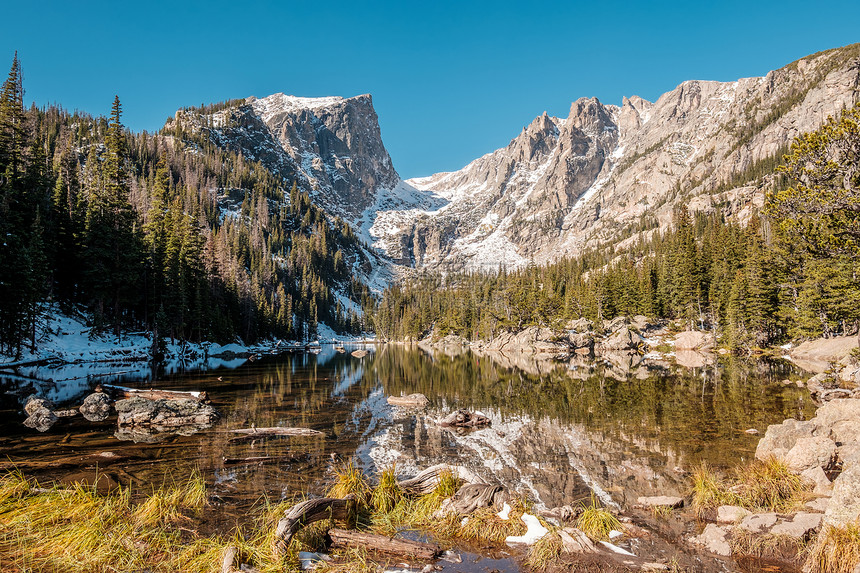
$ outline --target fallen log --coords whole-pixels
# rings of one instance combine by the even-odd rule
[[[474,413],[464,409],[461,409],[443,418],[439,421],[439,425],[443,427],[453,427],[468,428],[488,426],[491,423],[489,418],[477,412]]]
[[[260,456],[241,458],[231,458],[223,457],[222,461],[224,465],[259,464],[276,463],[280,461],[295,461],[299,459],[298,457],[288,455],[286,456]]]
[[[404,396],[390,396],[386,399],[388,404],[396,406],[406,407],[425,408],[429,403],[429,399],[423,394],[419,393],[415,393]]]
[[[202,402],[208,401],[209,397],[206,391],[179,391],[151,389],[139,389],[107,384],[98,384],[95,389],[96,392],[105,391],[115,396],[121,396],[125,398],[130,398],[139,397],[152,400],[161,399],[185,399],[192,398]]]
[[[307,428],[277,427],[260,428],[253,427],[229,430],[229,432],[246,436],[250,436],[254,437],[261,436],[311,436],[324,435],[324,433],[319,431]]]
[[[360,547],[370,550],[410,557],[416,560],[425,561],[432,560],[442,553],[439,545],[402,539],[396,539],[381,535],[338,529],[331,529],[328,533],[332,545],[336,547]]]
[[[279,557],[285,555],[289,547],[292,537],[303,527],[314,522],[331,519],[338,520],[352,524],[355,520],[356,514],[356,502],[354,496],[350,495],[343,499],[331,498],[321,498],[304,501],[285,511],[284,517],[278,522],[273,543],[273,553]]]
[[[469,470],[461,466],[455,466],[444,464],[440,464],[430,467],[418,473],[415,477],[399,481],[398,486],[406,493],[416,495],[424,495],[433,492],[438,485],[442,476],[446,473],[450,473],[455,478],[467,483],[472,483],[485,484],[484,480]]]

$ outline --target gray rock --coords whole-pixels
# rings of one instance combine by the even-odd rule
[[[40,408],[33,408],[32,412],[24,422],[25,426],[35,429],[40,432],[46,432],[57,422],[58,418],[51,410],[42,407]]]
[[[739,525],[741,527],[755,533],[759,533],[772,527],[778,522],[778,517],[776,513],[765,513],[763,514],[753,514],[744,518]]]
[[[817,425],[811,421],[799,421],[792,419],[787,419],[783,423],[768,426],[766,433],[759,442],[756,449],[755,458],[762,460],[772,457],[783,458],[790,449],[794,447],[798,439],[812,437]]]
[[[769,532],[774,535],[783,535],[797,539],[806,539],[810,533],[818,530],[822,523],[823,515],[819,513],[798,512],[791,520],[782,521],[774,526]]]
[[[79,409],[81,413],[87,420],[97,422],[102,421],[108,418],[110,414],[112,401],[107,394],[100,392],[96,392],[89,395],[84,399],[83,403]]]
[[[817,466],[807,469],[801,473],[801,476],[814,484],[814,488],[813,493],[818,494],[828,494],[832,489],[832,483],[827,477],[821,466]]]
[[[675,339],[675,350],[707,350],[713,348],[713,336],[709,333],[698,331],[685,331],[678,334]]]
[[[799,438],[796,442],[794,446],[784,455],[784,461],[793,472],[799,473],[817,467],[821,468],[829,466],[832,461],[835,457],[837,452],[836,444],[831,439],[821,436]]]
[[[817,428],[816,434],[830,437],[835,441],[844,443],[853,442],[860,442],[860,428],[857,424],[860,420],[860,400],[852,399],[836,399],[828,402],[819,407],[813,420]]]
[[[563,551],[566,553],[596,553],[598,550],[592,541],[580,530],[572,527],[567,527],[558,531],[560,537],[562,542]]]
[[[640,334],[636,333],[626,326],[621,326],[619,329],[614,331],[601,342],[599,346],[600,351],[626,351],[637,350],[644,343],[644,339]]]
[[[833,483],[833,491],[825,513],[825,523],[836,526],[842,526],[860,517],[860,465],[855,464],[846,467]]]
[[[146,426],[156,430],[168,430],[185,426],[192,426],[199,429],[208,427],[218,419],[219,415],[213,407],[193,399],[171,399],[149,400],[138,397],[116,401],[115,406],[118,413],[118,423],[119,427],[132,426]]]
[[[716,522],[723,524],[733,524],[738,522],[752,513],[744,508],[738,506],[724,505],[717,508]]]
[[[683,507],[684,503],[683,498],[674,496],[644,496],[642,497],[638,497],[637,502],[639,504],[648,507],[663,507],[678,508]]]
[[[829,501],[830,497],[819,497],[815,499],[806,503],[804,506],[816,512],[823,513],[826,511]]]
[[[692,542],[703,546],[710,552],[718,555],[727,556],[731,556],[731,547],[727,539],[728,534],[728,530],[724,527],[713,524],[708,524],[701,535],[691,538]]]

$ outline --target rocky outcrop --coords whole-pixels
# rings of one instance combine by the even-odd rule
[[[774,456],[785,461],[791,470],[805,477],[815,488],[815,493],[826,494],[831,490],[831,477],[838,474],[832,482],[832,497],[827,506],[825,522],[835,525],[842,525],[860,516],[860,456],[860,399],[838,399],[826,403],[818,409],[815,417],[807,421],[787,420],[781,424],[771,425],[757,447],[756,458],[763,459]]]
[[[675,336],[674,342],[675,350],[686,350],[707,351],[713,349],[714,345],[713,339],[713,335],[700,331],[684,331]]]
[[[169,431],[178,428],[189,428],[202,429],[210,426],[219,418],[219,414],[212,406],[193,399],[166,399],[152,400],[136,397],[115,402],[115,408],[118,413],[118,426],[123,427],[144,427],[157,431]]]
[[[508,352],[522,352],[537,355],[551,356],[566,355],[570,350],[570,345],[562,336],[547,328],[530,327],[516,333],[504,332],[481,347],[485,351]]]
[[[374,214],[378,245],[394,258],[418,266],[493,270],[550,261],[617,238],[627,228],[632,228],[646,215],[654,217],[661,230],[671,225],[673,209],[682,199],[691,211],[721,211],[743,224],[764,201],[763,189],[757,184],[740,185],[713,195],[722,182],[740,178],[756,163],[779,154],[797,135],[816,129],[829,117],[857,103],[860,73],[858,45],[811,55],[763,77],[740,79],[734,82],[686,81],[651,103],[639,97],[624,98],[618,107],[587,97],[574,102],[566,119],[541,114],[505,147],[473,161],[461,170],[407,181],[416,197],[439,198],[437,208],[381,208]],[[637,231],[624,243],[637,241],[644,235]]]

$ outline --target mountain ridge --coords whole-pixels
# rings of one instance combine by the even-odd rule
[[[765,181],[745,177],[758,163],[775,161],[797,135],[817,128],[826,118],[857,103],[860,84],[860,43],[807,56],[763,76],[730,81],[686,80],[652,102],[635,95],[622,98],[621,105],[603,104],[596,97],[573,100],[566,119],[540,114],[504,147],[487,153],[458,170],[405,180],[399,176],[383,143],[372,96],[305,98],[276,94],[262,98],[248,97],[240,107],[220,111],[230,120],[198,119],[209,128],[212,143],[243,151],[287,179],[296,180],[328,212],[352,223],[360,237],[399,265],[454,270],[491,270],[545,262],[670,225],[672,210],[682,202],[693,210],[723,209],[727,216],[744,220],[763,200]]]

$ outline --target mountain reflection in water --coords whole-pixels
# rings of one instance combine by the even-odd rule
[[[24,428],[16,398],[3,396],[0,441],[7,468],[14,464],[27,474],[66,482],[99,472],[106,480],[150,488],[167,478],[181,479],[198,468],[222,506],[225,521],[242,521],[247,509],[264,494],[274,499],[301,493],[322,493],[332,479],[331,458],[356,459],[369,475],[395,462],[398,473],[409,474],[442,461],[467,466],[483,476],[534,498],[539,506],[558,506],[596,495],[606,503],[625,505],[640,495],[680,493],[687,488],[685,472],[703,460],[717,466],[730,467],[752,457],[758,437],[744,432],[751,427],[761,430],[788,417],[806,418],[814,410],[805,390],[781,382],[794,372],[790,363],[719,360],[715,365],[688,369],[633,358],[565,363],[535,362],[527,357],[430,354],[415,348],[385,344],[361,359],[325,346],[320,354],[298,354],[264,358],[235,368],[173,374],[131,384],[178,390],[206,389],[223,418],[213,427],[190,436],[169,436],[156,443],[122,442],[115,437],[115,419],[93,424],[78,417],[61,420],[45,435]],[[298,426],[320,430],[325,436],[238,440],[226,430],[251,426]],[[492,427],[462,434],[437,426],[435,420],[457,408],[480,410],[492,419]],[[419,413],[388,406],[386,396],[421,392],[430,399],[430,407]],[[236,463],[243,459],[267,456],[270,463]],[[21,382],[6,379],[5,390]]]

